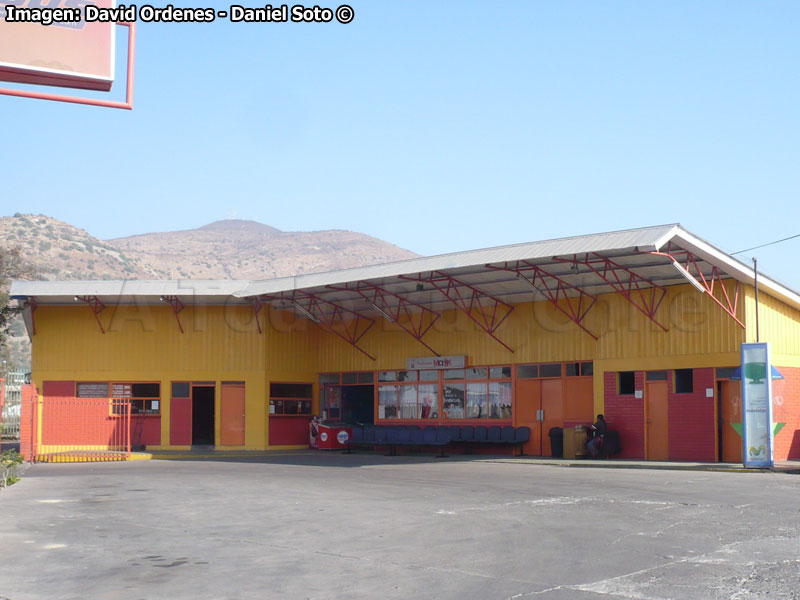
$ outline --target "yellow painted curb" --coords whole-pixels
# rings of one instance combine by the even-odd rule
[[[230,451],[221,451],[217,452],[201,452],[187,453],[166,453],[152,452],[152,460],[190,459],[219,459],[242,458],[265,458],[279,456],[287,456],[298,455],[297,452],[254,451],[243,452]]]

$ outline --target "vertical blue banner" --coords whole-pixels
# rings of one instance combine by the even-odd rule
[[[741,350],[742,416],[743,420],[743,462],[745,467],[773,467],[772,397],[771,368],[768,343],[742,343]]]

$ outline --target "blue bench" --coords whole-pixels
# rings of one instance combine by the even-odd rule
[[[451,431],[459,430],[458,436],[453,436],[452,441],[466,444],[470,449],[476,445],[504,445],[519,446],[520,450],[520,456],[524,455],[524,444],[530,441],[530,428],[526,426],[517,427],[509,426],[450,426]]]
[[[444,457],[445,447],[451,443],[465,444],[471,449],[473,445],[508,445],[520,447],[520,456],[523,455],[523,445],[530,440],[530,428],[525,426],[521,427],[505,426],[462,426],[454,425],[437,427],[430,424],[422,429],[414,425],[382,426],[368,426],[361,427],[353,427],[347,450],[348,454],[354,446],[389,446],[391,456],[396,455],[398,446],[421,447],[440,447],[440,457]]]
[[[353,446],[389,446],[391,457],[396,455],[398,446],[431,447],[439,447],[441,451],[439,457],[445,457],[444,452],[445,447],[451,442],[449,429],[443,428],[438,428],[431,426],[421,429],[415,426],[366,426],[362,427],[354,427],[348,445],[348,454]]]

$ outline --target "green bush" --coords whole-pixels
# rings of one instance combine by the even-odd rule
[[[1,453],[0,456],[0,490],[16,482],[20,479],[16,474],[16,467],[23,462],[22,456],[15,450],[8,450]]]

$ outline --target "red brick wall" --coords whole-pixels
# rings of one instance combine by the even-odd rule
[[[689,394],[684,393],[676,394],[674,388],[674,372],[670,370],[668,388],[669,452],[669,460],[677,460],[714,462],[716,458],[715,437],[715,397],[706,398],[706,388],[715,389],[715,376],[713,367],[693,370],[693,392]]]
[[[644,400],[633,395],[618,395],[617,372],[606,372],[604,382],[605,418],[610,430],[618,431],[620,438],[621,452],[614,457],[619,458],[644,459],[645,455],[644,438]],[[644,372],[635,372],[635,390],[644,390]]]
[[[773,380],[773,422],[786,424],[774,439],[774,457],[775,461],[790,460],[800,460],[800,368],[781,367],[777,369],[784,375],[785,380]]]

